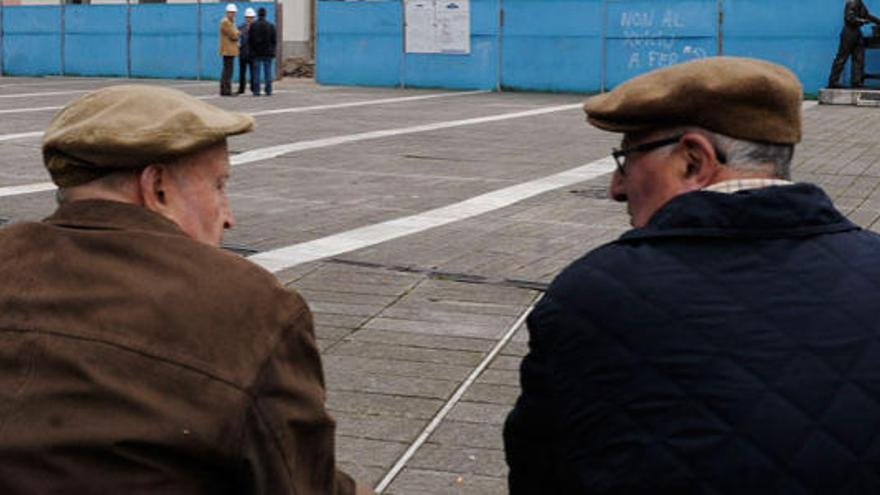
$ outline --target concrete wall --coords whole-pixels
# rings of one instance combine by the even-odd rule
[[[313,0],[283,0],[283,6],[284,10],[283,35],[284,42],[283,53],[283,57],[298,56],[308,57],[310,55],[311,41],[311,13]]]
[[[497,88],[587,92],[604,90],[651,69],[716,54],[747,56],[774,61],[790,68],[800,77],[808,93],[815,93],[826,83],[842,23],[844,0],[471,0],[471,53],[467,55],[403,54],[403,0],[340,1],[317,0],[317,79],[321,83],[493,89]],[[868,72],[880,72],[880,51],[869,51]],[[880,15],[880,0],[865,0],[869,9]]]

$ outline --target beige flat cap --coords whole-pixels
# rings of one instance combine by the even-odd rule
[[[588,121],[596,127],[613,132],[633,133],[677,126],[698,126],[733,138],[779,144],[794,144],[801,140],[801,119],[802,87],[796,76],[787,68],[761,60],[735,57],[710,57],[656,70],[629,80],[608,93],[589,98],[584,106]]]
[[[148,85],[119,85],[99,90],[78,98],[57,113],[44,134],[42,147],[44,163],[56,185],[60,187],[70,187],[88,182],[111,172],[142,167],[192,153],[222,141],[228,136],[249,132],[253,129],[254,121],[250,115],[225,111],[177,90]]]

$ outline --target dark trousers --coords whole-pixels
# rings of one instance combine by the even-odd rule
[[[854,28],[844,27],[840,36],[840,42],[838,51],[833,63],[828,86],[831,87],[838,85],[847,58],[852,57],[851,70],[851,86],[856,87],[861,86],[864,75],[864,62],[865,52],[864,41],[858,28]]]
[[[223,67],[220,82],[220,95],[231,95],[231,84],[234,68],[234,64],[235,56],[223,56]]]
[[[254,64],[252,60],[239,57],[239,86],[238,93],[240,94],[245,92],[246,85],[246,81],[250,80],[250,86],[252,93],[254,90]],[[248,75],[250,76],[248,80]]]

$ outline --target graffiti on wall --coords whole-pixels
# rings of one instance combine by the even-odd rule
[[[687,28],[684,15],[671,9],[653,10],[623,11],[618,19],[623,41],[623,46],[627,53],[626,66],[628,70],[641,71],[672,65],[692,59],[703,58],[709,55],[705,47],[688,42],[687,38],[681,39],[678,34]]]

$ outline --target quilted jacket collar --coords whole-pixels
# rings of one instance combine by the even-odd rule
[[[753,237],[764,238],[802,236],[861,229],[841,214],[834,206],[830,198],[819,188],[813,184],[800,183],[792,185],[776,186],[742,191],[732,194],[704,191],[698,191],[677,196],[661,208],[644,228],[627,231],[618,242],[663,237]]]

